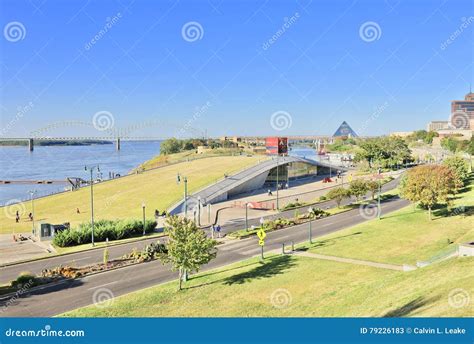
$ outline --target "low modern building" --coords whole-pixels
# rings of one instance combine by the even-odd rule
[[[446,129],[450,128],[449,127],[449,121],[432,121],[428,123],[427,127],[427,131],[436,131]]]

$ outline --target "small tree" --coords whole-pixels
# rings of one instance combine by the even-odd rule
[[[375,198],[375,195],[377,192],[379,188],[379,182],[378,182],[374,180],[370,180],[366,182],[366,184],[368,189],[371,193],[372,200],[376,199]]]
[[[446,158],[443,162],[443,165],[448,167],[453,173],[454,177],[454,183],[456,191],[460,188],[464,186],[464,182],[469,176],[469,165],[462,157],[456,156]]]
[[[208,238],[205,232],[197,227],[195,223],[189,219],[172,216],[167,219],[165,227],[165,232],[168,236],[168,241],[167,246],[168,252],[160,257],[163,263],[171,263],[172,269],[179,272],[179,290],[182,289],[183,276],[188,272],[199,271],[200,267],[215,258],[217,252],[216,247],[217,243],[215,240]]]
[[[348,198],[351,196],[350,191],[342,187],[338,187],[333,189],[332,189],[328,192],[326,196],[327,198],[335,201],[337,205],[338,208],[340,208],[340,205],[343,199]]]
[[[351,180],[349,187],[350,194],[355,196],[357,200],[363,196],[367,193],[369,189],[366,181],[362,179],[356,179],[352,181]]]
[[[428,209],[429,219],[431,220],[432,216],[431,215],[432,208],[437,204],[448,201],[449,194],[454,192],[454,178],[453,173],[448,167],[439,165],[430,166],[424,165],[426,166],[419,166],[408,171],[401,184],[400,189],[402,197],[413,202],[419,202],[420,205]]]

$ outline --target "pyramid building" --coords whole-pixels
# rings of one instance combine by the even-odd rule
[[[346,121],[343,121],[342,123],[333,135],[333,137],[356,137],[358,136],[354,131],[348,124]]]

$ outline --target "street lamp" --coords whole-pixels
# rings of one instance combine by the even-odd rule
[[[249,203],[247,201],[245,204],[245,226],[247,232],[248,230],[248,207]]]
[[[31,200],[32,206],[32,234],[35,235],[35,218],[34,201],[34,195],[38,192],[35,190],[30,190],[29,192]]]
[[[378,173],[378,188],[379,186],[378,195],[378,218],[380,221],[381,217],[381,184],[380,180],[381,176],[381,169],[379,166]]]
[[[91,206],[91,238],[92,246],[95,246],[94,239],[94,207],[93,188],[93,171],[96,169],[98,173],[100,170],[99,165],[96,166],[93,166],[89,167],[85,166],[85,171],[89,171],[90,173],[90,186]]]
[[[198,196],[198,205],[197,203],[198,211],[198,225],[200,228],[201,224],[201,198],[202,197]]]
[[[262,244],[261,246],[261,260],[263,263],[264,259],[264,248]],[[263,230],[263,228],[264,220],[262,216],[259,221],[260,223],[260,229]]]
[[[145,235],[146,231],[145,216],[145,208],[146,206],[144,202],[142,202],[142,207],[143,223],[143,235]]]
[[[187,177],[185,176],[183,177],[184,187],[184,210],[185,216],[187,219],[187,197]],[[178,172],[177,177],[176,181],[179,185],[181,181],[181,176]]]
[[[308,208],[309,220],[309,243],[312,244],[312,219],[311,217],[313,213],[313,208],[311,207]]]
[[[276,202],[277,210],[279,210],[279,153],[277,153],[277,166],[276,171],[277,169],[276,182]]]

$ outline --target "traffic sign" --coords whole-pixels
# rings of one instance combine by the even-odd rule
[[[257,235],[261,241],[262,240],[265,239],[266,235],[265,231],[262,228],[257,231]]]
[[[260,238],[259,243],[260,246],[264,246],[264,241],[265,240],[261,239]]]

